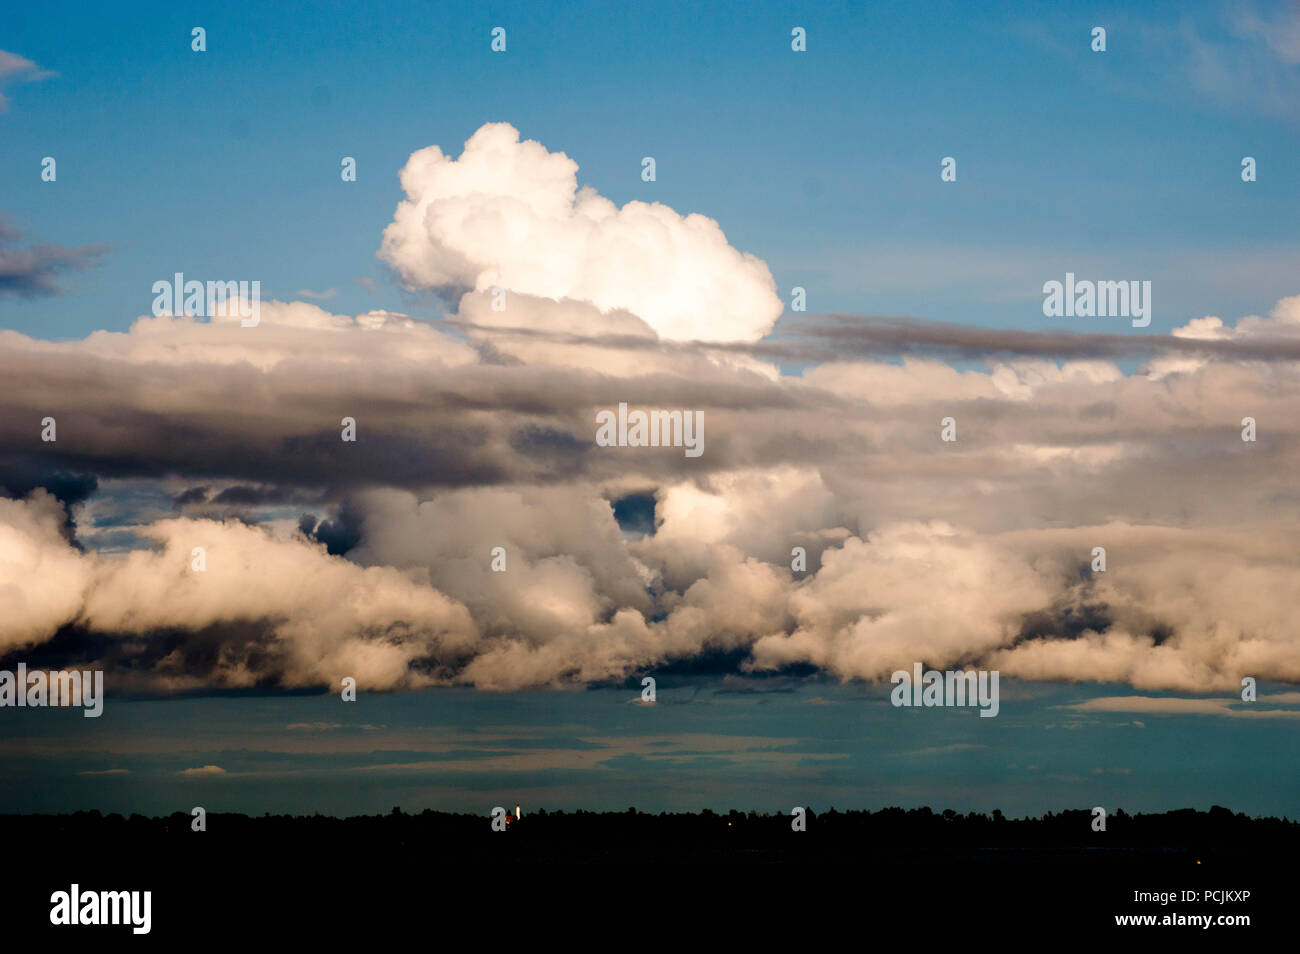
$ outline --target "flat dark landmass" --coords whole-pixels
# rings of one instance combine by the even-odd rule
[[[1254,818],[1217,808],[1142,815],[1111,814],[1104,832],[1093,832],[1091,811],[1072,810],[1019,821],[928,810],[808,811],[806,832],[794,832],[788,813],[668,814],[527,811],[504,832],[493,831],[489,816],[422,812],[346,818],[208,814],[205,832],[193,832],[189,814],[154,817],[89,814],[0,816],[0,843],[27,874],[6,893],[6,923],[39,932],[121,933],[132,945],[208,935],[255,936],[259,931],[364,936],[374,927],[417,929],[419,921],[510,916],[492,930],[510,932],[556,917],[635,932],[647,917],[665,931],[676,918],[704,919],[722,934],[794,932],[808,919],[859,922],[874,931],[908,917],[929,922],[977,917],[993,936],[1029,930],[1160,932],[1160,927],[1116,927],[1115,914],[1249,914],[1251,926],[1165,927],[1164,932],[1197,931],[1227,942],[1281,929],[1289,918],[1300,846],[1300,822]],[[127,928],[49,926],[50,894],[77,882],[83,890],[152,890],[153,929],[148,937],[130,937]],[[1197,892],[1198,902],[1139,903],[1133,892]],[[1247,900],[1205,901],[1205,891],[1250,891]]]

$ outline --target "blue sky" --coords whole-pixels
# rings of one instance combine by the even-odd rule
[[[77,293],[54,299],[4,301],[4,326],[46,338],[78,337],[96,328],[120,330],[149,309],[151,283],[176,272],[262,276],[264,296],[291,300],[299,289],[337,292],[328,307],[351,313],[377,307],[435,315],[438,303],[402,295],[373,257],[398,199],[397,171],[413,150],[434,143],[453,153],[484,121],[501,120],[580,163],[579,180],[617,201],[656,200],[718,219],[732,244],[767,261],[785,298],[796,283],[809,289],[809,310],[912,316],[1020,329],[1041,322],[1041,284],[1069,270],[1154,280],[1155,333],[1203,315],[1261,314],[1284,293],[1300,255],[1293,225],[1300,213],[1299,108],[1284,95],[1295,65],[1241,23],[1246,10],[1267,21],[1279,8],[1171,3],[1111,4],[765,4],[566,5],[560,20],[538,4],[389,4],[360,16],[351,5],[133,4],[128,9],[57,3],[41,8],[12,7],[3,14],[5,45],[58,76],[8,88],[11,108],[0,117],[3,209],[26,234],[63,245],[112,244],[101,267],[76,275]],[[1258,159],[1259,181],[1241,183],[1238,163],[1245,154]],[[358,159],[358,182],[341,183],[338,162],[346,154]],[[509,31],[506,54],[489,52],[489,32],[497,24]],[[58,183],[39,181],[41,157],[58,159]],[[938,181],[943,156],[958,159],[958,182]],[[808,53],[789,50],[793,25],[808,30]],[[1108,52],[1090,51],[1090,29],[1108,28]],[[643,155],[657,158],[657,182],[639,180]],[[189,30],[207,29],[208,52],[190,51]],[[353,279],[377,278],[373,298]]]

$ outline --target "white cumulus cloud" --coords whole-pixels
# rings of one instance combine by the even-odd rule
[[[756,340],[768,332],[784,308],[765,262],[730,246],[717,221],[696,213],[683,216],[664,204],[631,201],[620,208],[590,187],[577,188],[577,164],[564,153],[553,153],[504,122],[484,125],[467,142],[458,160],[432,145],[413,154],[399,175],[406,197],[385,231],[379,257],[394,268],[408,287],[481,291],[498,287],[532,296],[590,302],[603,311],[621,309],[638,316],[662,337],[685,340]]]

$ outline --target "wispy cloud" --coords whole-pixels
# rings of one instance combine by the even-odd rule
[[[1194,101],[1194,107],[1206,106],[1294,120],[1300,118],[1300,99],[1294,94],[1300,77],[1300,6],[1290,0],[1273,3],[1239,3],[1216,5],[1187,5],[1177,18],[1145,19],[1140,6],[1104,18],[1112,50],[1140,51],[1141,55],[1127,57],[1121,68],[1099,71],[1093,68],[1089,45],[1054,27],[1050,19],[1040,17],[1015,24],[1010,31],[1058,65],[1070,65],[1078,75],[1112,93],[1155,101]]]
[[[37,82],[58,75],[52,71],[41,69],[31,60],[11,52],[0,50],[0,113],[6,112],[9,107],[9,101],[2,91],[4,87],[11,84]]]

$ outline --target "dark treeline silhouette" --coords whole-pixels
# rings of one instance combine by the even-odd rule
[[[823,859],[857,847],[879,850],[904,847],[913,856],[990,854],[995,855],[1112,852],[1157,856],[1240,857],[1300,849],[1300,822],[1274,818],[1254,818],[1216,806],[1205,812],[1187,809],[1157,814],[1126,814],[1121,808],[1106,816],[1104,831],[1096,831],[1091,810],[1067,810],[1034,818],[1006,819],[999,810],[989,814],[893,808],[870,811],[806,810],[805,831],[792,830],[793,815],[787,812],[667,813],[526,810],[503,831],[493,831],[489,815],[434,812],[404,813],[399,806],[386,815],[339,817],[208,813],[205,832],[193,832],[189,813],[158,817],[80,812],[62,815],[0,815],[0,837],[7,843],[48,844],[51,839],[92,839],[99,844],[163,850],[183,844],[185,849],[235,852],[249,846],[305,849],[320,843],[350,843],[370,851],[399,851],[416,846],[471,861],[486,851],[491,857],[564,861],[606,861],[627,851],[631,861],[658,857],[745,861]]]
[[[1249,889],[1251,900],[1230,907],[1181,904],[1181,911],[1253,912],[1260,917],[1289,903],[1295,860],[1300,854],[1300,822],[1248,816],[1219,807],[1152,814],[1108,813],[1105,831],[1094,831],[1091,810],[1069,810],[1026,819],[925,809],[868,811],[806,810],[806,831],[793,831],[790,812],[674,813],[551,811],[524,806],[522,818],[495,832],[489,815],[401,811],[356,817],[208,814],[203,832],[194,832],[186,812],[158,818],[86,812],[60,815],[0,815],[0,842],[27,872],[9,896],[28,928],[48,921],[50,893],[76,882],[87,888],[153,890],[156,933],[171,938],[273,921],[282,929],[315,926],[323,913],[389,912],[402,923],[436,901],[442,919],[457,911],[498,912],[545,919],[575,904],[621,923],[627,905],[656,898],[669,918],[676,902],[713,911],[736,911],[762,897],[824,909],[829,899],[852,896],[880,917],[928,916],[932,906],[957,905],[980,911],[993,927],[1014,928],[1040,923],[1058,930],[1114,929],[1114,914],[1153,909],[1134,903],[1134,891]],[[761,903],[745,918],[783,918]]]

